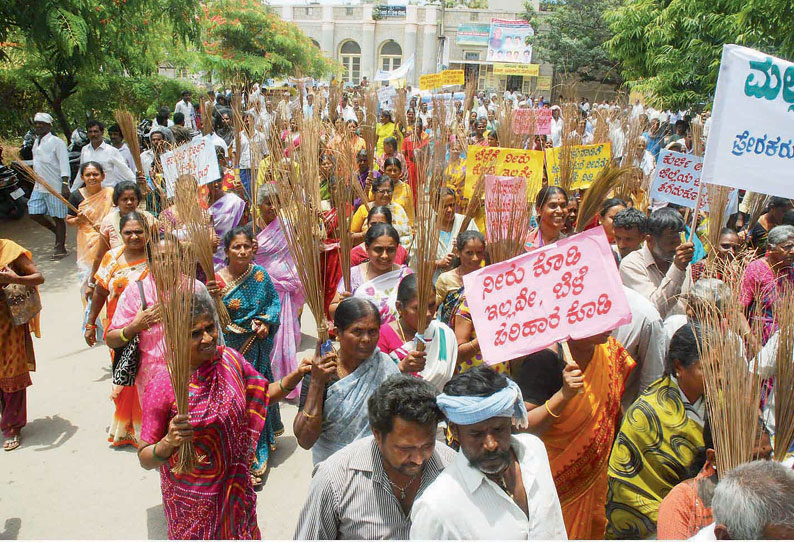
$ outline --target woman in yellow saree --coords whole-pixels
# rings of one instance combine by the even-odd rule
[[[546,447],[569,539],[600,539],[604,537],[606,526],[605,507],[607,491],[607,466],[620,412],[622,396],[627,378],[636,363],[622,346],[606,332],[589,338],[568,341],[574,363],[565,364],[560,348],[550,348],[529,356],[514,368],[514,378],[522,389],[529,413],[529,431],[541,437]]]

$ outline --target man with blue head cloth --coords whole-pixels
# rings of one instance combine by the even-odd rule
[[[461,448],[455,459],[416,501],[411,511],[411,539],[547,539],[568,540],[561,509],[544,445],[538,437],[527,433],[512,435],[513,426],[523,430],[527,424],[527,414],[520,389],[513,381],[486,367],[482,366],[454,376],[444,387],[444,392],[437,397],[438,406],[448,420],[451,433]]]

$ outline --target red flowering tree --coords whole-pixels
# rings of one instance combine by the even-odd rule
[[[220,0],[203,6],[202,30],[203,50],[199,56],[201,66],[217,75],[225,81],[247,83],[285,75],[321,77],[337,70],[337,65],[325,57],[309,38],[294,24],[284,21],[269,8],[254,0]]]

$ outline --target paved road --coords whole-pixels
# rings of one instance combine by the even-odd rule
[[[0,452],[0,539],[162,539],[167,537],[157,471],[143,471],[132,448],[112,449],[105,439],[114,408],[109,396],[111,389],[109,356],[106,346],[87,348],[80,331],[81,313],[74,253],[74,234],[69,239],[70,256],[60,262],[49,262],[54,238],[51,234],[28,219],[16,222],[0,221],[0,237],[12,239],[33,252],[35,262],[47,279],[41,290],[43,305],[42,325],[43,337],[35,341],[38,369],[33,375],[33,386],[28,389],[28,424],[22,433],[22,447],[10,453]],[[312,467],[310,453],[298,447],[292,432],[292,422],[297,409],[293,404],[283,404],[281,410],[287,432],[277,440],[278,449],[271,457],[271,468],[264,488],[258,494],[258,518],[263,537],[271,539],[290,539],[307,492]],[[302,351],[311,351],[316,335],[314,323],[306,309],[304,316]]]

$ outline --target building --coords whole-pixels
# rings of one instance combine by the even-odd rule
[[[373,81],[377,70],[389,71],[397,68],[414,55],[414,68],[408,77],[408,84],[416,86],[420,75],[435,72],[442,68],[465,69],[468,77],[476,78],[478,89],[498,91],[517,90],[526,94],[549,96],[554,66],[540,63],[534,75],[518,75],[494,73],[494,64],[486,61],[487,41],[487,28],[492,17],[504,19],[520,19],[523,9],[519,0],[491,0],[489,9],[447,8],[435,5],[375,5],[371,4],[339,5],[313,3],[301,4],[272,3],[270,7],[285,20],[294,23],[305,32],[324,53],[340,62],[344,68],[344,82],[357,83],[364,77]],[[486,39],[471,34],[481,32],[486,31]],[[537,8],[538,0],[532,0]]]

